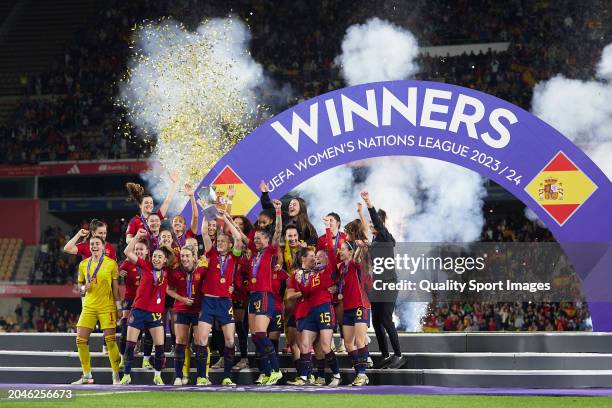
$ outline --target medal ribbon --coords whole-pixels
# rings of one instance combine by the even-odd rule
[[[176,238],[177,243],[181,249],[182,249],[185,244],[186,240],[185,234],[184,232],[181,236]]]
[[[220,261],[222,261],[218,264],[220,265],[221,279],[224,279],[227,266],[230,255],[228,253],[225,257],[225,260],[224,257],[221,255],[219,255]],[[256,278],[256,273],[254,275]]]
[[[158,280],[157,276],[157,272],[158,272],[154,267],[152,273],[153,275],[153,285],[155,289],[155,291],[157,295],[158,302],[158,304],[161,299],[161,295],[159,290],[158,287],[161,283],[161,280],[163,280],[163,271],[159,271],[160,273],[160,280]]]
[[[138,283],[139,283],[142,277],[142,268],[140,266],[136,265],[136,267],[138,274]]]
[[[257,276],[260,264],[263,257],[263,251],[259,253],[254,261],[252,269],[252,276],[255,280],[257,277]]]
[[[338,285],[338,294],[343,294],[343,289],[345,285],[345,276],[347,272],[348,268],[348,266],[344,263],[343,262],[341,269],[341,273]]]
[[[146,219],[141,213],[140,215],[140,219],[143,225],[143,227],[150,235],[151,233],[151,232],[146,220]]]
[[[187,292],[188,298],[192,298],[192,289],[193,275],[193,271],[190,271],[186,274],[188,275],[187,284]]]
[[[94,271],[93,275],[90,278],[90,270],[93,258],[94,257],[90,257],[88,262],[87,269],[87,277],[88,283],[91,283],[97,276],[97,274],[102,264],[104,258],[104,254],[102,254]]]

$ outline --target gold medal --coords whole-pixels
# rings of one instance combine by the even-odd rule
[[[257,279],[256,278],[252,278],[251,281],[251,283],[255,284],[257,281]]]
[[[337,300],[342,300],[343,298],[343,294],[339,293],[341,294],[338,294],[337,298],[339,299]]]
[[[222,277],[221,279],[220,277],[220,283],[223,284],[226,282],[226,279]]]

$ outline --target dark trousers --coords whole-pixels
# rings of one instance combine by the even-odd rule
[[[395,302],[371,302],[372,322],[378,343],[379,349],[382,354],[382,357],[385,358],[389,356],[389,350],[387,344],[386,337],[388,336],[395,355],[401,358],[401,353],[399,339],[397,331],[393,321],[393,314],[395,306]]]

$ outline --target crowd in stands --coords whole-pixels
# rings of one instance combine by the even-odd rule
[[[423,330],[427,332],[452,331],[582,331],[591,330],[589,312],[586,303],[577,302],[543,303],[520,302],[512,303],[470,303],[454,302],[456,303],[430,304],[426,315],[423,320]]]
[[[17,332],[21,331],[40,332],[62,332],[64,333],[75,332],[78,319],[78,311],[65,305],[59,306],[55,300],[50,300],[44,299],[36,304],[30,304],[28,310],[24,311],[21,303],[17,305],[14,311],[14,318],[0,316],[0,332]]]
[[[375,1],[345,2],[323,1],[319,7],[312,7],[304,0],[285,3],[259,1],[199,2],[189,0],[139,1],[114,1],[85,24],[50,70],[23,79],[25,97],[8,127],[0,127],[0,163],[18,164],[52,160],[74,160],[145,157],[150,154],[151,146],[141,144],[137,138],[126,138],[123,130],[118,130],[122,111],[114,105],[118,81],[125,72],[130,50],[128,45],[135,25],[143,20],[171,16],[193,30],[206,17],[221,17],[231,12],[247,22],[252,34],[251,53],[277,83],[290,85],[296,98],[278,101],[278,111],[296,102],[344,86],[334,59],[340,52],[340,45],[347,28],[375,16],[389,20],[413,32],[421,45],[508,41],[510,45],[506,53],[491,52],[439,58],[424,54],[418,59],[421,69],[416,78],[452,83],[488,92],[529,110],[533,85],[560,73],[573,78],[589,79],[612,31],[611,16],[600,11],[606,10],[605,0],[597,0],[587,3],[538,1],[528,2],[517,0],[501,3],[490,0],[437,1],[413,0],[392,3]]]

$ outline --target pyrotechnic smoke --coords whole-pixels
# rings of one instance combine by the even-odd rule
[[[558,75],[547,81],[539,83],[535,86],[532,104],[532,109],[535,114],[554,127],[584,150],[611,180],[612,178],[612,43],[604,48],[601,59],[597,67],[596,78],[590,81],[585,81],[566,78],[562,75]]]
[[[452,164],[425,158],[399,157],[366,160],[365,164],[368,168],[366,180],[355,186],[350,167],[340,166],[325,172],[299,186],[296,191],[308,201],[311,218],[317,220],[332,209],[340,213],[344,221],[356,218],[355,203],[360,200],[359,191],[365,189],[369,191],[376,207],[386,209],[389,218],[388,228],[398,241],[423,242],[453,241],[468,242],[478,239],[484,222],[482,212],[482,199],[486,193],[482,178],[475,172]],[[409,31],[375,17],[362,25],[354,25],[348,29],[342,44],[342,55],[335,58],[348,85],[355,85],[366,82],[407,79],[418,71],[418,67],[415,60],[419,51],[415,38]],[[397,310],[402,325],[413,331],[421,331],[420,321],[428,303],[402,303],[399,298]]]
[[[120,104],[126,108],[129,120],[149,140],[158,139],[152,158],[159,161],[165,170],[178,172],[183,180],[197,184],[223,154],[229,150],[253,128],[258,111],[256,88],[264,83],[262,67],[253,60],[248,51],[250,34],[247,28],[239,19],[231,18],[213,19],[202,23],[195,32],[190,32],[178,23],[170,20],[159,23],[148,23],[141,26],[135,32],[134,52],[129,65],[129,70],[121,86]],[[157,168],[142,175],[157,201],[161,202],[167,191],[169,179],[161,168]],[[171,212],[180,212],[186,201],[186,197],[178,195],[171,208]]]
[[[361,25],[357,24],[348,28],[342,43],[342,54],[335,59],[336,64],[340,65],[342,76],[349,85],[389,80],[406,79],[418,72],[418,67],[416,60],[419,50],[417,40],[411,32],[379,18],[373,18]]]

